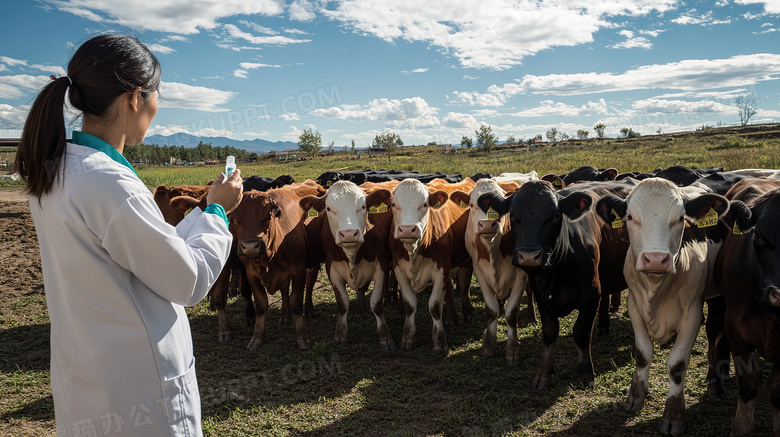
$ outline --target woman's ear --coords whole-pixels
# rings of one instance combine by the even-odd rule
[[[129,100],[130,106],[133,112],[138,112],[139,110],[139,100],[142,100],[141,92],[141,88],[137,87],[133,92],[129,94]]]

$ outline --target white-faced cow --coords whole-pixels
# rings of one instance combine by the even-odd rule
[[[737,410],[731,429],[731,436],[754,435],[754,410],[762,384],[762,373],[758,356],[773,364],[768,383],[769,398],[773,415],[773,435],[780,436],[780,253],[777,249],[780,242],[780,181],[768,180],[746,179],[737,183],[725,196],[732,202],[729,216],[735,219],[736,227],[732,227],[733,232],[727,236],[716,261],[716,280],[726,301],[725,330],[732,352],[738,392]]]
[[[505,216],[498,218],[483,211],[478,206],[478,199],[482,194],[492,193],[505,198],[506,191],[493,179],[480,179],[469,194],[457,190],[451,194],[450,200],[467,209],[468,221],[465,231],[465,242],[467,251],[471,257],[474,271],[484,298],[488,320],[480,355],[486,357],[493,356],[496,343],[496,334],[500,300],[505,300],[504,313],[507,326],[507,337],[505,361],[508,366],[515,366],[519,361],[519,348],[517,338],[517,321],[519,304],[528,279],[526,273],[512,265],[512,253],[513,241],[508,221]],[[504,186],[512,185],[511,193],[520,186],[512,181]],[[532,298],[529,293],[529,312],[533,316]]]
[[[593,387],[594,375],[590,348],[592,330],[602,291],[600,261],[603,254],[601,248],[603,240],[615,238],[622,241],[622,231],[602,231],[602,223],[592,209],[594,195],[600,193],[624,194],[629,183],[611,182],[592,182],[558,191],[547,181],[532,181],[524,184],[507,198],[493,193],[483,194],[477,201],[483,211],[510,215],[510,224],[514,242],[512,263],[526,271],[541,319],[543,334],[543,348],[531,384],[533,388],[548,388],[553,371],[553,347],[559,333],[559,317],[564,317],[576,309],[579,313],[573,329],[573,337],[579,353],[577,369],[581,384],[585,387]],[[625,251],[616,250],[621,244],[614,244],[609,255],[610,266],[617,259],[623,260]]]
[[[433,350],[438,351],[448,350],[442,317],[443,311],[443,300],[445,292],[453,293],[450,271],[453,266],[470,266],[471,262],[464,245],[465,221],[459,220],[466,211],[448,200],[449,196],[446,191],[429,192],[425,185],[415,179],[408,179],[401,182],[394,191],[391,206],[393,218],[392,238],[390,243],[395,275],[404,300],[406,315],[401,343],[404,350],[411,350],[415,344],[415,318],[417,303],[417,294],[432,286],[428,307],[433,320]]]
[[[688,197],[672,182],[657,177],[641,180],[625,200],[612,196],[607,196],[598,201],[596,208],[602,218],[608,223],[620,218],[628,229],[630,245],[622,270],[629,289],[627,308],[634,332],[637,355],[635,373],[625,406],[629,411],[638,411],[643,407],[649,386],[648,377],[653,354],[653,341],[663,344],[676,335],[667,363],[670,387],[660,427],[662,434],[680,435],[685,432],[685,409],[683,393],[686,373],[692,348],[702,322],[704,299],[719,294],[713,278],[714,261],[725,234],[725,225],[719,225],[719,219],[728,209],[729,203],[723,196],[711,193]],[[686,218],[697,219],[698,226],[692,226]],[[712,226],[715,232],[705,234],[705,227]]]
[[[389,236],[392,220],[389,206],[392,195],[388,189],[375,189],[368,195],[354,183],[346,181],[334,182],[324,197],[307,196],[298,201],[307,215],[317,215],[317,220],[322,220],[318,241],[309,243],[320,245],[325,255],[326,272],[333,287],[338,309],[338,318],[335,335],[335,342],[344,344],[347,340],[347,317],[349,306],[348,286],[357,291],[373,282],[374,290],[371,295],[370,306],[376,318],[380,344],[385,350],[393,350],[395,346],[384,317],[382,297],[386,279],[391,269],[392,261],[389,250]]]

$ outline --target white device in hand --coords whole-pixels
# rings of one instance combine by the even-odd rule
[[[231,177],[232,172],[234,171],[236,167],[235,162],[235,157],[231,155],[226,158],[226,162],[225,171],[226,179]]]

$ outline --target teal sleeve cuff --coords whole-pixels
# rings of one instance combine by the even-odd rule
[[[211,203],[205,208],[204,213],[209,213],[217,215],[223,218],[227,226],[229,227],[229,221],[225,209],[219,204],[215,203]]]

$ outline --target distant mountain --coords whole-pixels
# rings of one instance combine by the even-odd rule
[[[145,144],[162,146],[164,145],[173,146],[196,147],[201,141],[205,144],[211,143],[212,146],[217,147],[229,146],[255,153],[262,154],[272,151],[282,151],[288,149],[298,149],[298,144],[290,141],[270,141],[261,139],[247,140],[237,140],[224,137],[201,137],[183,133],[179,133],[168,136],[158,135],[147,136],[143,142]]]

